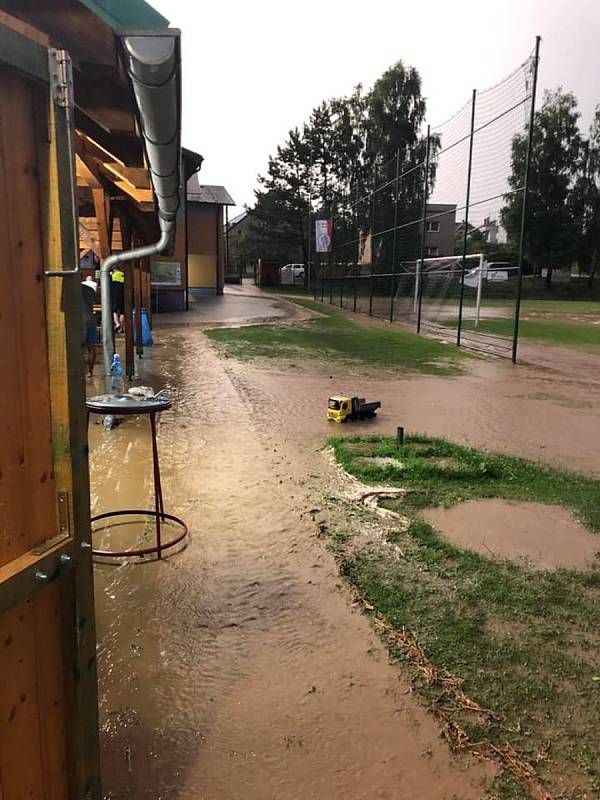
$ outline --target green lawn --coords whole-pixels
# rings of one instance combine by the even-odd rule
[[[521,307],[526,310],[531,310],[553,312],[578,313],[596,313],[600,314],[600,302],[596,301],[549,300],[522,298]],[[489,298],[482,297],[482,307],[505,307],[513,311],[515,304],[515,299]],[[465,304],[472,308],[475,304],[475,298],[469,297],[465,299]]]
[[[256,325],[233,329],[220,328],[206,331],[206,335],[229,355],[240,359],[269,358],[309,358],[330,362],[361,363],[437,375],[451,375],[461,373],[465,360],[465,354],[461,351],[433,340],[400,330],[361,323],[347,318],[327,304],[299,299],[298,304],[324,314],[322,318],[300,323],[269,325]]]
[[[384,502],[410,519],[408,530],[388,531],[387,540],[365,543],[363,537],[343,530],[332,532],[332,545],[344,574],[364,600],[364,607],[386,634],[391,653],[409,671],[424,702],[436,708],[454,745],[460,745],[462,730],[471,742],[485,742],[504,749],[509,744],[555,796],[571,800],[600,797],[600,739],[597,732],[600,715],[600,565],[587,572],[569,570],[539,571],[460,548],[440,536],[421,516],[422,508],[454,504],[470,498],[493,497],[561,504],[573,511],[592,530],[600,533],[600,481],[525,461],[459,446],[445,441],[414,436],[398,450],[393,439],[380,437],[332,439],[330,443],[344,469],[366,482],[405,487],[411,491],[402,499]],[[491,797],[523,800],[531,796],[510,768],[502,770]],[[407,631],[439,673],[435,679],[418,669],[407,642]],[[441,681],[439,676],[458,676],[463,693],[493,715],[469,712],[452,679]],[[364,463],[369,456],[397,457],[399,466],[376,467]]]
[[[521,338],[534,340],[569,347],[575,347],[587,349],[594,349],[600,347],[600,325],[592,325],[564,322],[556,320],[521,320],[519,328]],[[481,320],[477,330],[484,332],[512,337],[514,326],[513,319],[498,318]],[[475,329],[473,320],[467,320],[464,324],[465,328],[471,330]],[[450,327],[456,327],[456,320],[445,323]]]

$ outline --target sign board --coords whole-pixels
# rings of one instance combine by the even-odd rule
[[[151,282],[153,285],[168,286],[181,286],[181,263],[172,261],[152,261],[150,270],[151,272]]]
[[[331,252],[333,221],[330,219],[319,219],[315,221],[315,230],[316,252],[319,253],[326,253]]]

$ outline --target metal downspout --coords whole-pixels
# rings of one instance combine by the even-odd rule
[[[161,220],[162,233],[160,238],[156,243],[128,251],[110,255],[102,262],[100,280],[102,317],[103,349],[103,359],[106,376],[110,374],[110,369],[115,351],[114,346],[111,294],[111,285],[110,270],[117,264],[143,257],[159,254],[165,251],[170,244],[173,225],[170,221],[165,223]]]

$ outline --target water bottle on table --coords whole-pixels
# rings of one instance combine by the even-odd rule
[[[113,362],[110,371],[112,377],[111,382],[111,390],[113,394],[120,394],[124,393],[123,367],[119,354],[115,353],[113,357]]]

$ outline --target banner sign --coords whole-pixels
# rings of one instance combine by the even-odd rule
[[[326,253],[331,252],[332,238],[332,231],[333,223],[331,219],[319,219],[315,221],[315,230],[316,252],[319,253]]]

